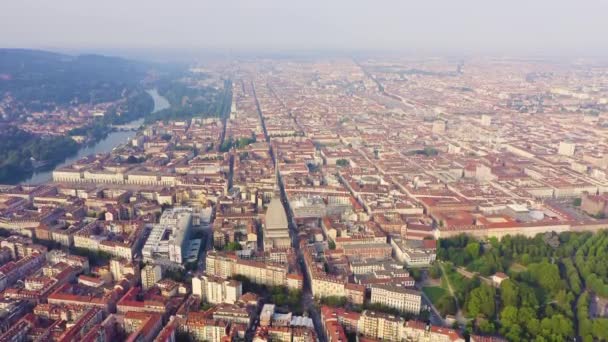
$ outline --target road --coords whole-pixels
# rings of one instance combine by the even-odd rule
[[[205,240],[201,249],[199,256],[197,268],[198,271],[203,272],[206,266],[206,256],[208,251],[213,249],[213,235],[210,223],[201,223],[201,229],[205,235]]]
[[[423,289],[418,289],[420,290],[422,294],[423,304],[431,309],[430,311],[430,315],[429,319],[432,325],[440,326],[444,326],[445,322],[441,315],[441,314],[434,306],[431,301],[422,290]]]
[[[491,279],[484,276],[479,275],[479,273],[475,272],[471,272],[467,270],[463,267],[460,266],[455,268],[457,272],[466,278],[471,279],[477,276],[480,280],[484,281],[487,285],[494,286],[493,282]]]
[[[309,316],[313,321],[318,340],[322,342],[326,342],[326,338],[322,328],[320,315],[316,308],[310,285],[306,274],[304,274],[303,288],[301,300],[301,304],[304,311],[308,312]],[[289,209],[289,205],[283,183],[279,173],[278,181],[282,203],[286,212],[293,246],[302,272],[306,273],[306,268],[304,264],[303,257],[299,248],[299,244],[297,240],[297,227]],[[253,82],[251,84],[256,105],[261,122],[264,134],[267,142],[270,142],[270,138],[268,135],[263,115],[255,90]],[[271,146],[269,152],[273,161],[276,165],[277,162]],[[272,95],[276,97],[276,93]]]
[[[324,332],[322,328],[322,323],[320,314],[316,308],[314,298],[312,294],[310,283],[307,276],[305,274],[303,285],[304,285],[302,297],[301,301],[302,307],[305,311],[309,313],[309,317],[312,318],[315,327],[315,331],[317,335],[318,340],[323,342],[327,340]],[[300,264],[301,269],[305,272],[306,268],[304,264],[303,258],[300,252],[298,250],[298,261]]]

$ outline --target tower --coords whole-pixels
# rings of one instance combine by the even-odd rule
[[[289,233],[287,214],[281,200],[279,182],[278,154],[275,150],[274,160],[275,164],[275,177],[274,192],[265,214],[263,237],[264,249],[281,248],[287,248],[291,245],[291,241]]]
[[[275,170],[274,179],[274,189],[273,198],[277,196],[281,197],[280,196],[279,177],[279,170],[278,151],[278,146],[274,152],[274,166]]]

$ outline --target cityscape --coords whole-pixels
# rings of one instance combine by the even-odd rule
[[[69,52],[59,49],[0,47],[0,342],[59,341],[107,342],[124,341],[160,342],[193,341],[315,342],[380,341],[411,342],[608,341],[608,62],[602,57],[554,57],[471,54],[423,55],[391,52],[261,53],[225,52],[172,62],[108,53]]]

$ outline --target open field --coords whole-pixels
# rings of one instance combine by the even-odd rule
[[[438,302],[438,300],[448,293],[447,290],[442,287],[436,286],[431,286],[427,287],[423,287],[423,291],[428,297],[432,302],[434,304]]]

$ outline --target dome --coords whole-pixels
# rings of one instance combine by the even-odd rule
[[[272,230],[277,229],[288,229],[288,222],[286,213],[284,208],[278,196],[272,198],[267,210],[265,217],[266,229]]]

